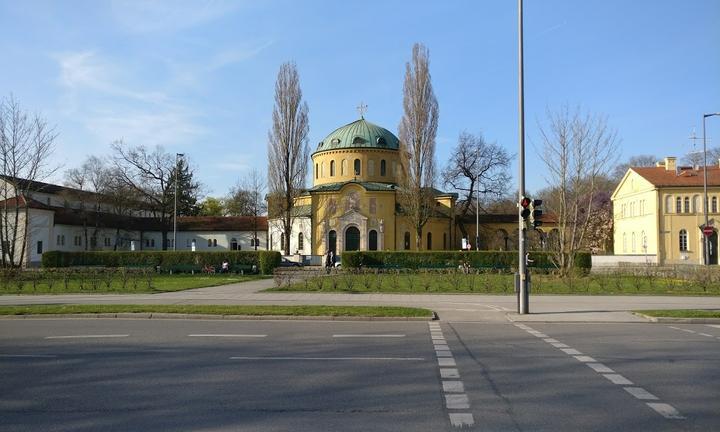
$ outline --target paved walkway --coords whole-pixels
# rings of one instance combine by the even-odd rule
[[[422,307],[436,311],[442,321],[486,321],[491,322],[508,321],[575,322],[648,322],[628,311],[642,309],[695,309],[720,308],[720,297],[608,296],[568,296],[552,295],[530,296],[530,315],[516,315],[517,304],[515,295],[477,295],[455,294],[436,295],[414,294],[352,294],[260,292],[275,285],[272,278],[220,286],[156,294],[80,294],[58,295],[10,295],[0,296],[0,305],[56,304],[228,304],[325,305],[377,305]]]

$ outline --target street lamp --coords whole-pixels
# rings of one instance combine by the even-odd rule
[[[476,251],[479,251],[479,205],[480,197],[479,168],[478,170],[478,175],[476,179],[477,185],[476,209],[476,238],[475,236]],[[475,159],[477,164],[479,165],[479,142],[476,148],[476,157]]]
[[[705,223],[704,228],[707,228],[709,223],[708,212],[707,174],[707,160],[706,137],[706,117],[720,116],[720,111],[715,113],[709,113],[703,114],[703,143],[704,165],[704,211]],[[710,253],[709,246],[710,236],[703,233],[705,250],[704,257],[706,266],[710,265]]]
[[[184,157],[184,154],[176,153],[175,169],[174,196],[174,204],[173,227],[173,251],[177,251],[177,211],[178,189],[178,173],[179,169],[178,166],[179,162],[179,158]]]

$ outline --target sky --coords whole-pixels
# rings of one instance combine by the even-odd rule
[[[357,119],[360,102],[369,106],[365,118],[396,133],[402,114],[402,91],[405,63],[410,59],[413,43],[420,42],[429,49],[432,80],[440,111],[436,153],[437,163],[444,167],[461,131],[480,134],[516,155],[518,151],[517,1],[508,0],[399,1],[188,0],[160,1],[0,0],[0,97],[14,96],[26,111],[40,113],[59,133],[51,163],[61,168],[47,181],[62,182],[65,170],[79,166],[88,155],[109,156],[111,142],[121,139],[129,145],[162,146],[167,153],[185,153],[209,196],[222,196],[253,168],[266,172],[268,131],[271,126],[275,80],[281,64],[290,60],[297,64],[303,96],[309,107],[311,151],[333,130]],[[548,111],[567,105],[605,117],[620,139],[620,162],[635,155],[679,156],[702,148],[702,142],[688,139],[693,132],[702,136],[702,113],[720,112],[720,0],[524,0],[526,148],[526,189],[537,192],[547,184],[539,157],[539,129]],[[708,146],[720,145],[720,117],[707,118]],[[517,165],[512,165],[513,182],[517,180]]]

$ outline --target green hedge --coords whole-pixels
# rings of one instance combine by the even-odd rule
[[[159,251],[111,251],[89,252],[71,252],[49,251],[42,254],[42,266],[46,268],[59,267],[84,266],[125,267],[141,266],[154,267],[158,266],[167,267],[178,265],[220,265],[226,258],[230,265],[256,265],[262,274],[272,274],[274,268],[279,265],[281,257],[279,252],[271,251],[229,251],[221,252]]]
[[[486,268],[509,269],[517,267],[518,257],[518,251],[427,251],[423,252],[401,251],[358,251],[360,252],[342,252],[342,263],[344,267],[349,268],[384,266],[413,269],[420,268],[455,267],[466,261],[472,268]],[[530,259],[534,261],[528,267],[535,268],[550,269],[554,267],[551,253],[545,252],[530,252]],[[591,265],[591,258],[589,253],[577,253],[574,267],[582,269],[589,269]]]

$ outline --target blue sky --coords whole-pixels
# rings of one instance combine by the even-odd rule
[[[88,154],[107,155],[112,141],[123,138],[129,144],[161,145],[169,152],[187,153],[209,195],[221,195],[252,168],[266,169],[267,132],[270,126],[275,76],[283,61],[296,61],[310,115],[309,143],[313,149],[333,129],[355,120],[359,102],[368,104],[367,119],[396,133],[402,113],[402,86],[405,62],[409,60],[413,43],[421,42],[430,49],[432,77],[440,109],[437,149],[438,163],[443,166],[461,131],[479,132],[516,154],[517,148],[517,2],[509,0],[483,1],[273,1],[4,1],[0,1],[0,94],[14,94],[26,110],[41,112],[60,132],[53,161],[66,169],[79,165]],[[639,154],[682,155],[693,149],[689,138],[694,127],[700,136],[702,112],[720,111],[720,1],[525,0],[525,51],[528,190],[539,190],[545,183],[533,144],[538,144],[537,121],[543,119],[546,107],[556,108],[565,103],[606,115],[621,139],[622,159]],[[720,139],[720,117],[708,119],[708,137]]]

